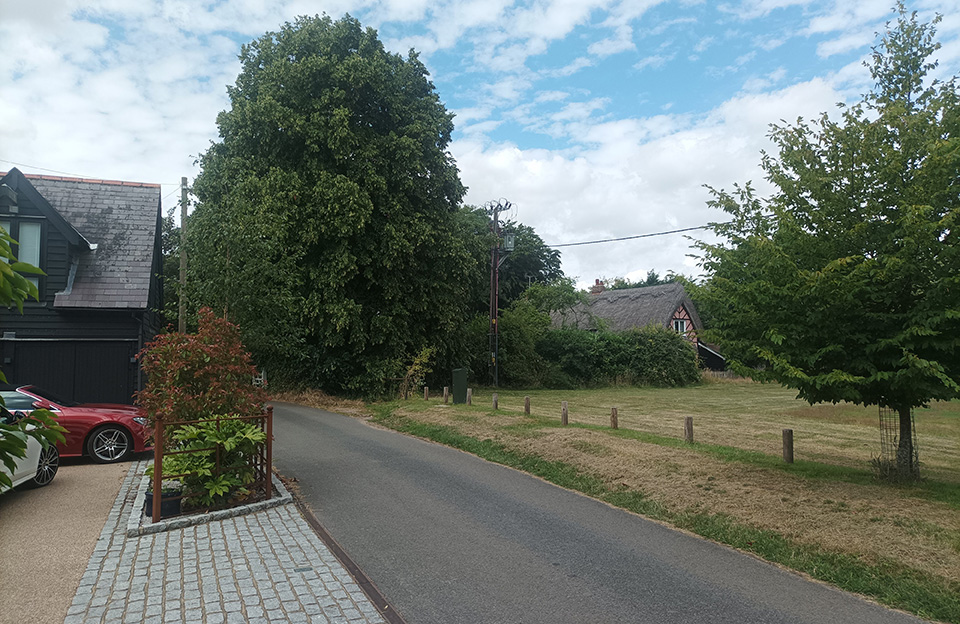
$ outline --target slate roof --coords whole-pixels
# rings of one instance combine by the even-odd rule
[[[578,304],[566,316],[555,312],[552,316],[554,324],[583,329],[591,329],[596,327],[590,316],[605,320],[608,330],[621,331],[653,325],[669,327],[673,314],[680,305],[684,305],[690,316],[694,329],[700,329],[702,324],[694,305],[687,295],[682,285],[677,282],[661,285],[648,287],[612,290],[588,295],[589,305]]]
[[[54,306],[60,308],[147,309],[160,209],[160,184],[30,175],[24,175],[41,195],[95,249],[81,252],[72,284],[64,291],[56,294]]]

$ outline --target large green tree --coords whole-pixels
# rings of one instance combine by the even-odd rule
[[[749,184],[730,193],[717,191],[711,204],[731,214],[732,221],[713,227],[728,242],[700,245],[709,280],[702,291],[714,316],[716,335],[734,369],[763,380],[774,380],[799,390],[799,396],[811,402],[842,401],[893,408],[900,416],[896,467],[902,476],[918,474],[910,410],[935,399],[952,399],[960,392],[960,262],[957,227],[960,174],[960,104],[955,83],[932,80],[935,24],[922,24],[900,4],[898,19],[887,27],[868,64],[876,86],[856,105],[842,108],[837,121],[824,114],[816,121],[774,126],[769,134],[779,152],[761,160],[768,179],[777,189],[768,200],[757,199]]]
[[[374,31],[348,16],[335,21],[325,17],[301,17],[241,48],[242,70],[229,93],[231,108],[217,117],[221,137],[200,159],[202,170],[193,187],[200,201],[188,227],[191,270],[190,303],[223,311],[243,328],[245,341],[259,364],[273,368],[272,378],[312,384],[329,390],[362,393],[375,392],[423,347],[445,342],[465,316],[466,279],[473,263],[453,220],[464,191],[448,147],[453,124],[414,50],[406,58],[387,52]]]

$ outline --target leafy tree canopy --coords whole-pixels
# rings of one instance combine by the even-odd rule
[[[373,29],[365,29],[350,15],[336,21],[323,17],[301,17],[241,48],[241,73],[229,91],[231,108],[217,116],[221,139],[199,158],[202,170],[193,187],[200,201],[188,229],[191,265],[190,304],[206,304],[225,312],[243,328],[245,341],[259,363],[272,367],[271,378],[312,384],[332,391],[375,392],[421,349],[452,333],[468,304],[465,277],[474,265],[453,221],[464,190],[448,148],[453,124],[414,50],[406,58],[386,52]]]
[[[726,244],[699,244],[710,278],[701,292],[714,315],[715,335],[734,369],[758,379],[778,381],[799,390],[799,396],[811,402],[843,401],[892,407],[900,413],[899,467],[910,470],[910,409],[934,399],[950,399],[960,394],[960,264],[957,223],[960,175],[960,109],[955,81],[932,81],[935,24],[921,24],[900,5],[897,23],[889,24],[868,65],[876,86],[857,105],[841,108],[839,121],[824,114],[815,121],[773,126],[770,135],[779,153],[763,155],[762,165],[776,192],[767,200],[757,198],[749,183],[730,192],[714,191],[712,205],[729,213],[733,220],[713,226]]]
[[[662,278],[657,271],[652,269],[647,272],[646,279],[635,281],[625,277],[618,277],[611,279],[603,279],[603,284],[606,290],[617,290],[633,288],[654,286],[666,284],[674,282],[681,276],[670,271]]]
[[[531,285],[553,283],[563,278],[560,252],[547,246],[533,228],[509,219],[500,226],[503,234],[512,233],[515,237],[515,249],[511,252],[501,251],[502,262],[499,273],[500,294],[499,299],[501,309],[505,309],[520,298]],[[458,213],[457,219],[461,235],[469,248],[476,267],[472,273],[471,288],[472,308],[478,312],[489,311],[491,250],[495,240],[491,228],[491,217],[481,208],[466,205]]]

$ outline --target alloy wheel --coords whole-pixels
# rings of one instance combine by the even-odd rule
[[[51,444],[46,448],[42,450],[39,459],[37,473],[33,480],[34,484],[39,487],[45,486],[51,482],[58,471],[59,465],[59,453],[55,445]]]
[[[122,458],[127,454],[130,444],[127,436],[125,432],[117,428],[111,427],[102,429],[95,433],[91,446],[92,451],[96,459],[103,462],[111,462],[116,461]]]

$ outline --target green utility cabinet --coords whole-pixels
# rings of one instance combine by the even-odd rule
[[[468,370],[467,368],[458,368],[453,370],[453,404],[466,404]]]

